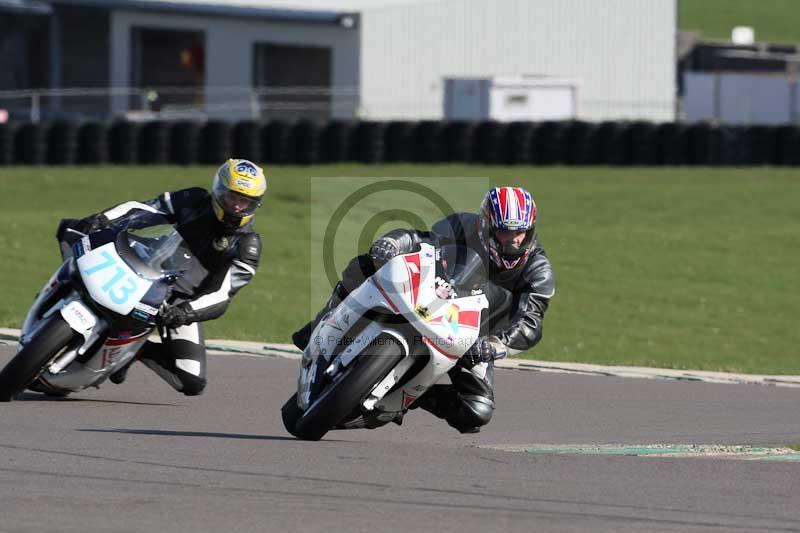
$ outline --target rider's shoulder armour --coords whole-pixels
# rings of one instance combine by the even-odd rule
[[[527,285],[531,287],[534,294],[543,298],[551,298],[555,292],[555,278],[551,264],[543,248],[539,247],[537,242],[534,252],[527,259],[523,272],[523,278]]]
[[[254,267],[257,267],[260,261],[262,246],[260,235],[254,231],[241,236],[238,243],[238,255],[240,260]]]

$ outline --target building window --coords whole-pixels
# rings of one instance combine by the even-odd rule
[[[203,32],[194,31],[166,30],[135,27],[132,31],[132,68],[131,79],[134,86],[142,88],[153,88],[152,105],[158,111],[166,105],[177,106],[204,105],[205,67],[205,37]],[[182,88],[193,88],[197,90],[179,90]]]
[[[331,71],[332,53],[330,47],[294,46],[271,43],[256,43],[254,49],[254,57],[253,84],[258,92],[262,118],[329,118],[331,109]]]

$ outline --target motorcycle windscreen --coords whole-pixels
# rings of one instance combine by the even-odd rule
[[[437,275],[449,283],[452,290],[451,297],[466,297],[482,291],[488,280],[488,273],[487,266],[479,254],[469,247],[458,245],[445,245],[440,248],[440,258],[437,264]]]

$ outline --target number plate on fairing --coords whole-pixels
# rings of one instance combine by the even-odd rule
[[[78,268],[87,289],[94,300],[105,307],[122,315],[127,315],[135,306],[150,288],[153,283],[138,276],[119,256],[116,251],[113,243],[109,243],[87,252],[77,260]]]

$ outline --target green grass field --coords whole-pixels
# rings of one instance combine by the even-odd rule
[[[462,176],[490,177],[494,184],[520,184],[532,190],[540,208],[539,234],[557,273],[557,292],[545,321],[544,340],[526,356],[540,359],[766,373],[800,373],[800,331],[794,323],[800,315],[797,287],[800,258],[800,171],[791,169],[568,168],[453,166],[339,166],[268,168],[270,187],[256,224],[264,239],[263,265],[253,283],[242,291],[224,317],[208,324],[208,336],[285,342],[324,300],[328,289],[320,265],[321,234],[332,210],[363,177],[415,177],[413,182],[448,188],[447,199],[454,209],[477,209],[483,180],[467,180]],[[106,167],[100,168],[0,167],[0,248],[4,251],[0,269],[0,326],[19,327],[32,298],[59,262],[54,233],[59,218],[82,216],[128,199],[147,199],[165,190],[194,185],[209,185],[212,167]],[[344,220],[337,236],[336,264],[339,269],[360,239],[365,225],[378,232],[403,223],[402,210],[412,208],[401,194],[396,201],[361,202]],[[429,225],[439,215],[421,200],[414,212]]]
[[[787,43],[800,43],[800,27],[797,23],[797,12],[798,4],[796,0],[678,0],[679,19],[678,24],[679,29],[687,31],[698,31],[706,38],[730,40],[731,29],[736,26],[754,26],[757,41],[762,42]]]

